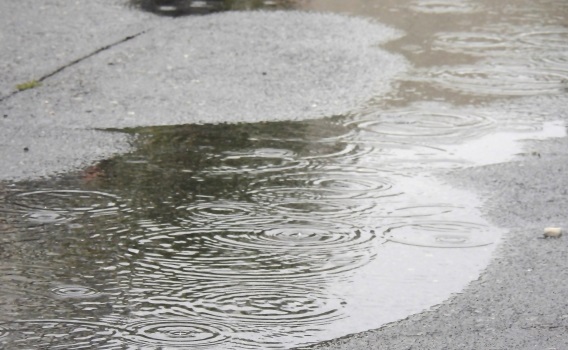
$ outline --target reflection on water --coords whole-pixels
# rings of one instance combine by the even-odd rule
[[[441,301],[451,292],[458,292],[488,259],[501,232],[486,223],[475,208],[480,205],[474,195],[448,187],[429,175],[433,169],[464,167],[464,159],[447,155],[448,147],[497,126],[490,118],[446,112],[427,112],[422,119],[413,106],[412,112],[390,112],[298,122],[279,122],[230,125],[192,125],[122,130],[137,135],[135,152],[105,160],[81,172],[45,182],[23,182],[7,186],[2,211],[6,225],[14,227],[13,235],[3,242],[1,290],[9,298],[1,305],[10,344],[82,348],[64,334],[78,334],[87,343],[110,348],[155,346],[225,348],[286,348],[376,326]],[[369,308],[383,312],[367,320]],[[413,287],[403,293],[397,291],[406,283]],[[36,237],[29,241],[16,240],[16,236]],[[26,330],[42,336],[26,337]]]
[[[136,135],[134,152],[95,163],[81,172],[44,180],[0,183],[0,344],[9,349],[27,348],[104,349],[169,348],[243,349],[289,348],[380,326],[425,309],[462,290],[486,266],[501,232],[481,218],[479,197],[451,187],[436,178],[436,173],[507,160],[518,151],[517,139],[556,137],[565,135],[563,122],[546,122],[565,94],[566,61],[563,28],[554,23],[562,6],[550,1],[531,5],[532,12],[478,1],[385,1],[369,7],[365,1],[349,3],[328,0],[307,2],[302,6],[369,14],[406,30],[408,35],[392,45],[391,49],[409,53],[416,67],[387,97],[383,96],[349,115],[309,121],[155,127],[111,131]],[[483,23],[498,15],[501,30]],[[175,7],[183,2],[171,2],[161,4]]]

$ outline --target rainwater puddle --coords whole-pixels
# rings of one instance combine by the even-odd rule
[[[556,23],[562,4],[551,1],[531,5],[531,10],[481,1],[386,1],[369,7],[365,1],[350,3],[326,0],[303,3],[303,7],[373,16],[408,33],[390,48],[406,56],[416,68],[401,77],[388,96],[380,96],[352,114],[304,121],[164,126],[113,130],[135,136],[133,152],[100,161],[81,171],[42,180],[0,184],[0,343],[7,348],[126,349],[150,348],[279,349],[301,346],[381,326],[443,302],[478,277],[489,261],[503,232],[489,223],[480,212],[484,202],[476,194],[451,187],[437,176],[455,170],[513,160],[524,152],[519,140],[564,137],[566,128],[561,120],[566,93],[563,87],[567,61],[560,47],[563,34]],[[530,32],[513,36],[493,29],[494,20],[511,32],[530,27]],[[408,55],[407,47],[419,48]],[[511,64],[501,65],[505,57]],[[177,6],[175,1],[162,6]]]
[[[487,116],[437,112],[413,106],[412,115],[408,110],[307,121],[227,125],[192,125],[130,129],[123,131],[137,135],[135,152],[103,161],[78,174],[72,174],[46,182],[23,182],[7,186],[3,211],[6,222],[28,234],[42,236],[42,242],[4,242],[1,290],[12,303],[3,305],[5,319],[23,320],[3,323],[11,344],[57,344],[80,348],[82,343],[66,335],[80,334],[86,344],[109,347],[237,348],[288,348],[376,327],[441,302],[477,276],[488,262],[502,233],[480,216],[481,201],[474,194],[447,186],[432,175],[439,171],[476,165],[477,159],[465,151],[496,132],[479,137],[482,129],[498,130],[499,122]],[[543,127],[510,133],[514,138],[563,136],[561,123],[543,123]],[[42,336],[26,338],[24,328]]]

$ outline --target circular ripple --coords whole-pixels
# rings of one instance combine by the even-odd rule
[[[551,69],[522,66],[500,64],[494,65],[471,67],[462,67],[453,71],[447,71],[431,72],[426,80],[445,88],[470,94],[482,95],[505,96],[524,96],[540,94],[552,94],[562,92],[565,87],[565,82],[568,77],[568,70]]]
[[[103,212],[114,211],[118,208],[116,202],[120,197],[111,194],[95,191],[69,190],[43,190],[37,191],[19,193],[9,197],[7,200],[16,205],[27,208],[61,213],[70,212],[89,212],[93,214]]]
[[[531,46],[541,48],[547,50],[568,50],[568,30],[565,28],[555,28],[550,30],[544,31],[535,32],[523,33],[518,36],[518,40],[523,43]]]
[[[322,199],[310,200],[306,199],[300,200],[291,199],[275,203],[269,206],[269,211],[278,217],[285,218],[289,220],[306,221],[316,217],[323,221],[336,222],[339,220],[349,220],[354,223],[360,222],[360,219],[365,219],[371,214],[375,214],[383,208],[378,208],[375,200],[369,199],[346,199],[339,201],[332,199]]]
[[[138,345],[151,346],[197,347],[206,347],[220,344],[230,339],[231,329],[226,326],[217,324],[207,321],[195,321],[184,319],[169,319],[165,320],[153,320],[136,322],[126,326],[126,331],[130,333],[124,336],[127,340]]]
[[[57,296],[63,298],[83,299],[84,298],[95,298],[101,295],[98,291],[92,288],[84,286],[74,285],[63,285],[52,289],[51,292]]]
[[[216,288],[200,290],[191,296],[191,306],[195,312],[208,318],[223,320],[229,318],[238,322],[258,324],[274,324],[281,325],[286,324],[308,326],[326,324],[343,317],[341,313],[341,299],[336,297],[322,294],[318,288],[309,288],[280,283],[257,283],[231,283],[220,285]]]
[[[560,69],[564,69],[568,70],[568,55],[558,53],[558,54],[547,52],[543,52],[538,55],[531,58],[532,62],[536,62],[538,64],[542,64],[546,65],[550,67],[557,67]],[[567,82],[564,79],[563,82]]]
[[[473,32],[441,33],[436,35],[432,47],[433,49],[453,53],[459,53],[477,56],[486,56],[488,53],[494,55],[508,55],[529,54],[558,53],[563,55],[568,47],[568,30],[561,28],[554,28],[548,31],[532,32],[523,32],[523,29],[518,29],[522,34],[507,32],[507,28],[495,28],[493,32]],[[528,27],[525,31],[531,31]]]
[[[339,162],[339,161],[343,162],[351,160],[356,161],[365,155],[372,153],[374,149],[373,147],[350,143],[342,143],[329,144],[325,143],[318,144],[318,146],[310,149],[302,155],[304,160],[309,160],[312,162],[311,166],[313,167],[317,165],[317,161],[326,161],[330,159]]]
[[[393,184],[387,177],[377,174],[378,170],[362,171],[355,170],[351,171],[347,169],[341,172],[333,171],[310,172],[276,175],[263,179],[255,184],[252,189],[247,192],[248,196],[258,203],[269,205],[276,202],[291,201],[302,201],[325,200],[378,198],[397,195],[400,193],[393,191]]]
[[[379,115],[372,119],[359,120],[354,122],[359,129],[363,131],[361,137],[365,137],[365,133],[379,134],[389,138],[402,139],[407,140],[410,138],[430,138],[434,137],[453,138],[459,138],[474,137],[480,134],[486,133],[489,128],[493,127],[495,121],[483,115],[468,113],[468,111],[459,112],[437,111],[435,106],[415,106],[413,110],[396,112],[388,115]]]
[[[178,218],[183,222],[209,224],[213,227],[221,227],[237,223],[241,223],[251,217],[255,212],[255,205],[250,203],[233,201],[220,201],[216,202],[206,202],[198,203],[185,207],[177,208],[182,211],[179,215],[183,218]]]
[[[301,169],[315,169],[332,161],[345,163],[349,162],[356,163],[364,156],[374,151],[373,147],[341,141],[317,141],[309,142],[298,140],[275,141],[282,144],[287,148],[280,149],[270,148],[246,149],[248,150],[225,152],[220,160],[222,164],[208,168],[206,172],[213,175],[224,174],[250,174],[255,175],[267,173],[289,173],[301,171]],[[291,152],[288,148],[296,150]]]
[[[77,344],[89,344],[90,348],[98,348],[109,343],[111,338],[112,340],[121,335],[116,326],[111,323],[72,320],[42,319],[40,320],[21,320],[4,323],[4,327],[9,327],[11,340],[14,344],[18,344],[18,349],[29,348],[37,349],[46,347],[45,339],[49,339],[49,344],[48,348],[54,348],[69,349],[82,348]],[[30,334],[35,335],[30,338]]]
[[[473,223],[463,222],[449,222],[429,221],[418,223],[391,227],[386,232],[386,238],[388,241],[417,246],[441,248],[463,248],[478,247],[488,245],[495,243],[497,236],[493,230],[487,226]]]
[[[461,207],[444,204],[423,205],[406,207],[397,208],[389,212],[386,217],[391,218],[413,218],[439,215],[449,213]]]
[[[293,250],[321,251],[338,252],[352,250],[357,250],[358,246],[367,244],[375,237],[372,233],[368,231],[355,230],[342,232],[334,232],[324,228],[317,228],[317,226],[302,225],[290,226],[267,229],[257,233],[246,233],[222,235],[217,237],[220,242],[229,246],[243,247],[271,251],[286,251]]]
[[[514,43],[506,40],[501,34],[491,33],[455,32],[451,33],[441,33],[436,35],[431,49],[447,52],[479,56],[485,56],[489,53],[493,54],[502,52],[503,53],[507,53],[511,50],[516,49]]]
[[[283,219],[267,211],[266,207],[260,206],[256,203],[241,202],[233,201],[222,201],[224,202],[201,203],[185,207],[178,208],[178,213],[175,219],[175,225],[190,232],[205,233],[216,233],[224,231],[255,230],[264,227],[271,226]],[[165,233],[164,229],[161,233]]]
[[[479,7],[476,6],[468,1],[450,0],[420,0],[418,1],[414,1],[409,7],[414,11],[423,13],[434,14],[459,13],[471,13],[479,11]]]
[[[184,242],[184,246],[175,246],[178,253],[174,254],[169,250],[160,255],[162,248],[158,245],[152,254],[148,253],[148,247],[144,260],[140,262],[140,269],[152,274],[156,280],[162,279],[167,280],[172,273],[180,278],[206,281],[217,280],[279,280],[287,277],[295,280],[306,279],[324,279],[331,274],[341,274],[358,268],[370,262],[376,254],[376,245],[384,243],[384,239],[376,237],[373,232],[360,230],[352,232],[345,228],[336,227],[325,230],[326,224],[312,226],[306,224],[254,231],[223,230],[219,232],[195,232],[176,236],[178,242]]]
[[[294,152],[287,149],[262,148],[238,151],[225,152],[220,160],[222,165],[214,167],[208,168],[207,172],[216,174],[219,173],[244,173],[259,174],[267,172],[282,172],[307,167],[308,161],[300,159]]]

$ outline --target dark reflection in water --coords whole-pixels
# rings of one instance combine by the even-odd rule
[[[386,273],[379,265],[396,258],[381,246],[402,243],[413,246],[465,248],[491,244],[498,238],[495,231],[471,215],[469,207],[459,207],[429,195],[435,193],[444,197],[456,194],[421,176],[416,164],[406,167],[398,161],[404,154],[408,161],[425,158],[424,145],[411,139],[423,140],[425,123],[412,124],[411,112],[406,111],[400,125],[383,116],[340,117],[311,121],[223,125],[193,125],[117,130],[135,135],[135,152],[99,162],[79,173],[44,182],[23,182],[6,186],[1,210],[7,231],[2,238],[1,293],[7,297],[1,304],[4,336],[10,345],[61,346],[68,348],[96,347],[151,346],[226,348],[283,348],[320,339],[329,329],[358,329],[350,319],[369,296],[352,296],[353,277],[366,270],[379,290],[371,294],[391,293],[396,284],[381,287],[381,281],[406,277],[396,270]],[[469,123],[458,117],[431,115],[432,123],[441,127],[427,132],[428,136],[464,138],[486,122],[473,116]],[[374,133],[381,120],[387,128],[384,135]],[[462,127],[448,134],[447,124],[457,123]],[[431,155],[434,161],[445,154],[439,149]],[[432,230],[442,231],[443,235],[427,235]],[[407,135],[402,144],[397,135]]]
[[[204,14],[221,11],[236,10],[271,9],[288,9],[296,7],[297,0],[130,0],[131,4],[144,10],[152,12],[160,15],[171,16],[180,16],[198,14]]]

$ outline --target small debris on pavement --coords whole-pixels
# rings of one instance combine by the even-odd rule
[[[548,227],[544,229],[544,237],[546,238],[550,237],[554,238],[558,238],[561,237],[562,233],[562,229],[559,227]]]

